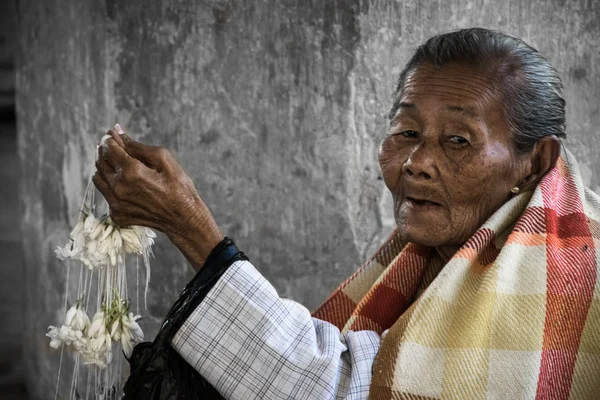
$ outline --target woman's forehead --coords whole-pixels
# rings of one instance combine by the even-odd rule
[[[434,110],[438,116],[441,115],[452,117],[457,119],[475,122],[480,122],[485,120],[485,109],[484,111],[466,104],[464,102],[449,100],[446,101]],[[418,115],[422,114],[422,109],[428,107],[429,103],[425,104],[421,101],[417,100],[416,104],[410,101],[413,100],[409,98],[399,103],[397,112],[392,121],[397,120],[403,116],[410,116],[414,114]]]
[[[412,70],[406,77],[400,99],[401,104],[413,105],[417,109],[424,103],[435,101],[441,102],[447,111],[462,111],[465,115],[485,113],[488,108],[493,105],[495,109],[498,104],[492,104],[500,101],[494,89],[494,80],[489,74],[469,65],[453,64],[439,68],[429,64],[423,64]]]

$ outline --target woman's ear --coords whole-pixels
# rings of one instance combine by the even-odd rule
[[[530,175],[526,176],[519,187],[521,192],[534,189],[542,178],[555,166],[560,154],[560,140],[555,136],[546,136],[538,141],[535,147],[529,156],[531,165]]]

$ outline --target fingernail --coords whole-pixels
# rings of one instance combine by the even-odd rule
[[[116,124],[115,125],[113,129],[116,130],[114,131],[120,135],[123,135],[125,133],[119,124],[118,123]]]

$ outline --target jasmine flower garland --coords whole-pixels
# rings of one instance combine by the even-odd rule
[[[108,212],[97,216],[98,205],[95,200],[95,189],[90,178],[80,210],[78,221],[70,233],[66,244],[55,249],[56,257],[67,262],[67,271],[65,297],[65,311],[68,305],[69,283],[72,262],[79,266],[79,279],[76,300],[66,312],[62,324],[49,326],[46,336],[50,338],[50,348],[61,349],[61,359],[58,372],[55,399],[58,395],[63,352],[66,347],[74,356],[75,364],[72,376],[69,399],[82,398],[79,386],[80,360],[87,368],[85,398],[108,399],[120,398],[122,394],[121,381],[124,361],[121,352],[129,358],[135,345],[145,338],[138,321],[142,318],[130,311],[131,302],[128,297],[126,260],[136,258],[136,292],[139,313],[139,257],[143,260],[146,272],[146,286],[144,298],[146,297],[150,275],[150,259],[156,234],[149,228],[138,226],[121,227],[115,224]],[[99,146],[111,136],[105,135]],[[91,300],[95,307],[89,307]]]

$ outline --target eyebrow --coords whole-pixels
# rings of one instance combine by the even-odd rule
[[[446,108],[449,112],[458,113],[465,115],[474,119],[481,119],[481,117],[473,108],[466,106],[447,105]],[[416,109],[416,105],[414,103],[406,102],[399,102],[399,109],[407,110],[411,110]]]
[[[391,120],[390,122],[392,123],[397,122],[400,117],[399,111],[402,110],[411,109],[415,109],[416,107],[414,103],[404,102],[405,101],[398,103],[398,109],[397,109],[395,114]]]
[[[461,106],[449,105],[445,108],[449,111],[464,114],[475,119],[480,119],[480,117],[471,107]]]
[[[399,107],[401,109],[414,109],[416,107],[414,103],[404,102],[400,102]]]

